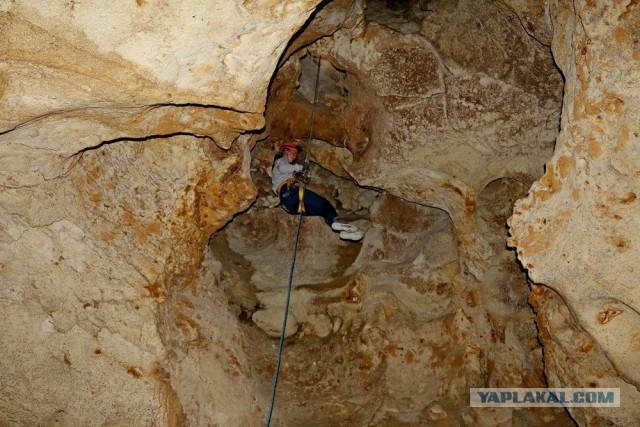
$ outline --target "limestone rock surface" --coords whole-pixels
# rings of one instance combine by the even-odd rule
[[[549,2],[555,29],[553,39],[554,54],[566,80],[561,131],[553,157],[546,167],[546,173],[532,188],[527,198],[517,204],[510,222],[511,243],[517,250],[519,259],[534,282],[548,286],[560,296],[566,305],[562,318],[590,340],[582,370],[572,373],[562,364],[547,365],[548,374],[561,383],[571,382],[586,388],[593,381],[598,384],[631,384],[636,388],[622,387],[622,400],[637,401],[640,378],[638,371],[638,338],[640,331],[640,293],[636,285],[639,254],[635,236],[639,223],[637,194],[638,180],[638,152],[634,145],[640,140],[638,113],[640,107],[638,33],[640,12],[635,2],[622,2],[607,6],[597,2],[583,1],[573,3]],[[625,405],[621,414],[600,414],[600,421],[625,424],[640,418],[637,405]],[[555,350],[565,341],[561,332],[551,327],[542,343]],[[545,307],[538,315],[544,323],[551,323],[553,314],[544,300],[550,295],[547,291],[538,293],[538,306]],[[614,366],[613,379],[603,380],[601,366]],[[592,418],[594,414],[576,412],[582,421]]]
[[[252,175],[258,189],[258,202],[211,240],[212,255],[223,263],[222,285],[251,339],[252,368],[262,380],[257,392],[265,396],[275,357],[273,337],[282,318],[295,221],[279,209],[269,208],[270,186],[269,171],[279,140],[294,137],[304,144],[311,125],[314,139],[307,145],[312,161],[312,188],[336,203],[342,213],[367,231],[362,244],[343,244],[319,218],[304,219],[291,299],[292,328],[286,332],[288,344],[280,382],[285,407],[276,413],[277,424],[305,424],[313,420],[329,425],[446,423],[463,418],[468,425],[543,422],[561,425],[570,421],[563,411],[475,410],[466,406],[469,386],[544,386],[542,354],[527,301],[528,285],[511,252],[506,249],[506,222],[514,202],[526,193],[527,186],[542,174],[543,163],[552,153],[559,118],[561,78],[554,67],[550,48],[534,38],[526,29],[510,23],[517,13],[497,3],[438,2],[429,13],[409,8],[396,14],[382,2],[369,2],[365,10],[356,2],[341,29],[289,57],[272,80],[265,130],[252,151]],[[482,12],[486,26],[480,29],[474,16]],[[318,319],[333,326],[318,329]],[[459,27],[456,34],[446,32]]]
[[[175,357],[170,343],[172,335],[161,335],[159,326],[170,322],[180,324],[186,322],[167,296],[197,280],[203,247],[210,232],[219,227],[254,195],[252,185],[238,164],[242,162],[243,150],[224,151],[198,138],[179,136],[174,138],[110,144],[83,153],[65,177],[47,181],[34,187],[6,189],[0,194],[3,217],[2,253],[3,297],[1,301],[6,326],[0,336],[3,348],[12,357],[2,358],[3,394],[2,413],[9,414],[4,423],[20,421],[34,424],[56,422],[68,425],[92,424],[97,410],[105,422],[129,423],[172,424],[184,418],[184,409],[171,384],[196,372],[174,372],[168,363]],[[226,191],[220,185],[223,175],[236,191]],[[26,400],[37,408],[18,410]],[[87,395],[105,396],[99,399],[86,399]]]
[[[542,173],[543,164],[551,155],[558,130],[562,80],[553,63],[550,48],[529,34],[520,24],[514,11],[497,2],[439,2],[430,13],[404,13],[390,22],[388,15],[358,11],[365,16],[353,26],[346,26],[311,46],[310,51],[317,56],[322,55],[315,136],[337,147],[349,149],[353,157],[341,164],[344,171],[361,185],[379,188],[410,201],[446,210],[453,219],[463,261],[475,275],[481,276],[490,252],[477,237],[477,197],[490,182],[503,178],[517,179],[527,185]],[[274,80],[270,106],[267,112],[267,125],[271,136],[303,136],[308,132],[311,96],[316,70],[307,57],[293,56]],[[398,25],[401,20],[420,23],[418,27]]]
[[[263,127],[267,86],[287,42],[313,11],[318,1],[205,2],[99,1],[42,2],[19,0],[0,2],[0,304],[4,325],[0,334],[0,425],[253,425],[261,415],[243,368],[246,364],[242,338],[221,289],[216,286],[215,264],[204,251],[209,236],[252,202],[256,192],[249,175],[249,146],[243,133]]]
[[[119,0],[114,2],[9,0],[0,2],[0,342],[0,426],[261,425],[269,399],[297,218],[272,205],[270,166],[281,140],[295,138],[310,152],[312,189],[334,202],[340,214],[366,231],[361,243],[344,242],[319,218],[303,219],[274,425],[635,425],[639,417],[640,294],[636,286],[638,203],[639,73],[640,7],[636,1],[550,0],[399,0],[185,1]],[[620,387],[624,407],[555,409],[469,408],[469,387]]]

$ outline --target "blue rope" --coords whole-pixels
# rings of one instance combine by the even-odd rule
[[[301,228],[302,218],[302,213],[298,213],[298,222],[294,242],[294,251],[292,257],[289,273],[289,277],[287,293],[284,313],[284,317],[281,331],[276,364],[272,387],[270,405],[266,425],[268,427],[270,426],[274,405],[280,367],[281,363],[281,359],[284,342],[289,309],[290,300],[292,288],[292,282],[295,263],[297,255],[299,237]]]
[[[266,421],[266,427],[270,426],[274,406],[283,348],[285,337],[288,316],[292,287],[292,283],[295,263],[297,255],[299,238],[303,214],[302,209],[299,209],[297,227],[294,242],[294,248],[289,271],[289,277],[283,322],[281,331],[275,368],[268,414]],[[304,162],[305,175],[308,174],[309,166],[308,168],[309,158],[310,144],[313,128],[315,113],[315,108],[317,97],[317,91],[321,61],[322,57],[319,57],[315,84],[314,97],[312,108],[311,122]],[[300,184],[304,190],[304,180]],[[303,206],[301,199],[300,206]]]

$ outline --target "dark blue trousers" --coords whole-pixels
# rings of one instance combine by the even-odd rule
[[[329,200],[306,188],[304,189],[303,202],[305,211],[302,215],[309,216],[322,216],[325,221],[330,227],[337,215],[337,212]],[[295,183],[288,186],[284,186],[281,190],[279,196],[280,203],[285,211],[291,214],[297,214],[299,205],[299,184]]]

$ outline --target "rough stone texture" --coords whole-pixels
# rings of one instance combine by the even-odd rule
[[[541,174],[544,161],[550,157],[558,129],[561,79],[552,61],[549,47],[542,45],[521,27],[514,12],[496,2],[443,2],[422,20],[419,33],[413,29],[406,34],[383,23],[353,19],[358,25],[344,28],[308,48],[316,55],[323,55],[314,136],[335,146],[348,148],[353,155],[352,162],[341,167],[360,184],[383,189],[411,201],[445,210],[453,217],[462,263],[479,278],[491,253],[477,235],[476,199],[487,184],[498,178],[513,178],[528,184]],[[309,90],[303,90],[315,81],[315,67],[305,66],[305,58],[292,57],[275,79],[266,121],[270,136],[303,138],[308,131],[310,111]]]
[[[548,7],[550,2],[546,1],[541,1],[533,2],[526,0],[500,0],[501,3],[507,6],[516,13],[521,24],[525,28],[528,33],[545,45],[550,45],[553,37],[553,30],[548,13]]]
[[[167,296],[193,284],[209,233],[222,225],[253,196],[252,185],[238,164],[242,164],[242,150],[224,151],[198,138],[180,136],[169,139],[114,143],[82,154],[65,178],[54,179],[30,188],[5,189],[0,195],[3,215],[2,258],[2,309],[5,326],[0,337],[3,349],[12,357],[2,357],[3,398],[1,402],[4,423],[84,425],[99,423],[176,424],[187,412],[189,420],[198,412],[172,390],[172,382],[191,381],[198,370],[171,369],[177,351],[170,341],[179,339],[180,333],[160,334],[158,324],[184,324],[185,320]],[[241,351],[225,327],[232,353]],[[223,176],[237,191],[227,192],[220,184]],[[201,406],[215,407],[215,400],[202,401]],[[225,416],[222,411],[209,421]],[[238,391],[243,389],[243,383],[236,383]]]
[[[197,103],[222,106],[237,110],[262,113],[267,86],[280,55],[291,37],[314,10],[318,0],[227,2],[212,3],[198,0],[178,3],[157,2],[144,0],[116,1],[107,4],[93,1],[47,2],[28,0],[4,1],[0,7],[2,15],[2,34],[5,45],[4,65],[12,68],[11,78],[7,78],[8,92],[23,97],[17,105],[30,107],[29,117],[37,117],[56,109],[95,106],[94,99],[100,99],[103,104],[122,102],[137,105]],[[20,108],[13,107],[14,116],[2,115],[7,124],[21,123]],[[86,96],[80,99],[70,98],[69,90]],[[43,90],[39,78],[46,78],[48,90]],[[258,45],[263,53],[255,54]]]
[[[593,381],[606,385],[627,383],[636,387],[622,387],[622,402],[636,402],[639,398],[639,376],[640,294],[636,285],[639,250],[635,237],[639,224],[637,193],[639,157],[635,145],[639,140],[638,110],[640,106],[640,92],[638,88],[640,55],[638,51],[640,12],[636,1],[624,1],[606,5],[592,1],[550,2],[550,8],[555,30],[553,40],[554,55],[566,79],[561,131],[553,158],[547,165],[545,174],[532,188],[528,197],[517,204],[514,215],[510,220],[511,242],[532,280],[555,290],[567,306],[562,312],[563,322],[573,325],[575,332],[592,340],[584,356],[583,369],[576,371],[566,364],[554,363],[547,367],[548,374],[562,383],[586,387]],[[624,404],[624,412],[599,411],[600,423],[612,422],[617,425],[635,424],[640,417],[637,404]],[[543,342],[550,352],[572,358],[572,347],[566,348],[562,332],[551,327]],[[556,302],[544,302],[550,293],[539,292],[537,305],[543,307],[538,316],[542,322],[551,323],[557,313],[545,307]],[[592,411],[574,411],[577,418],[587,421],[594,417]],[[606,376],[602,378],[603,366],[607,367]]]
[[[310,148],[313,161],[345,180],[330,178],[318,168],[313,168],[313,188],[327,196],[368,231],[363,243],[344,246],[318,218],[304,220],[295,276],[276,421],[277,425],[319,423],[328,425],[428,423],[482,425],[547,423],[559,425],[570,422],[563,411],[472,410],[466,406],[469,386],[543,386],[542,355],[527,302],[528,286],[511,253],[506,250],[506,220],[516,199],[523,196],[529,183],[541,175],[543,163],[551,154],[558,124],[561,80],[553,65],[550,49],[528,35],[525,29],[511,23],[517,14],[497,3],[439,2],[427,13],[409,9],[390,12],[382,2],[370,2],[366,11],[354,6],[343,28],[307,48],[309,53],[322,55],[321,67],[307,52],[294,53],[279,70],[271,87],[264,140],[254,148],[252,170],[259,196],[258,203],[210,241],[214,256],[223,263],[222,284],[240,319],[249,320],[243,328],[250,337],[253,370],[263,382],[257,386],[266,397],[275,359],[274,340],[281,325],[295,220],[279,210],[268,209],[270,197],[269,167],[279,138],[307,138],[312,114],[314,139]],[[353,196],[352,182],[386,192],[371,203],[347,203],[343,200],[370,200],[370,196]],[[316,109],[311,108],[317,71],[319,80]],[[484,18],[479,28],[477,14]]]
[[[106,4],[91,2],[43,3],[37,7],[32,1],[4,2],[0,8],[0,32],[2,59],[0,63],[0,132],[4,133],[0,154],[6,161],[0,174],[0,184],[13,187],[35,184],[68,171],[70,158],[81,149],[125,137],[134,138],[184,133],[206,136],[226,149],[241,132],[262,127],[266,89],[278,59],[290,37],[310,14],[317,0],[280,3],[267,1],[242,4],[234,2],[213,6],[208,2],[197,1],[176,5],[142,1],[123,1]],[[256,46],[260,46],[266,54],[254,55]],[[218,106],[224,109],[203,108],[203,106]],[[237,33],[243,27],[247,33]]]
[[[349,27],[354,25],[352,10],[356,8],[363,8],[365,4],[363,0],[334,0],[320,4],[301,33],[296,35],[281,58],[282,63],[293,54],[312,43],[333,33],[343,27]]]
[[[632,425],[637,422],[639,305],[634,285],[637,157],[638,5],[632,0],[606,5],[593,1],[462,0],[380,1],[340,0],[324,3],[309,25],[302,27],[319,0],[235,2],[72,1],[55,3],[17,0],[0,2],[0,306],[4,326],[0,335],[0,425],[260,425],[272,380],[295,218],[271,207],[269,170],[276,143],[283,138],[308,137],[318,55],[322,55],[312,146],[314,189],[335,201],[341,213],[367,230],[362,243],[344,243],[317,218],[304,220],[275,425],[564,425],[572,422],[562,410],[472,410],[467,403],[469,386],[620,386],[624,410],[571,409],[571,417],[582,425]],[[505,220],[552,154],[559,123],[561,84],[548,44],[566,80],[560,138],[545,175],[518,206],[511,221],[512,243],[534,282],[532,294],[506,243]]]
[[[537,321],[540,339],[544,346],[545,373],[550,387],[564,387],[568,385],[591,388],[596,387],[619,388],[621,393],[621,408],[570,408],[571,415],[579,425],[633,425],[638,422],[637,409],[639,402],[637,388],[621,377],[607,355],[590,334],[586,332],[576,321],[566,304],[558,294],[546,286],[534,285],[530,301],[537,313]]]
[[[208,237],[254,200],[255,189],[249,178],[248,144],[242,133],[262,127],[267,86],[287,42],[313,11],[317,1],[202,2],[96,1],[43,2],[14,0],[0,2],[0,309],[4,321],[0,339],[0,425],[254,425],[262,415],[248,379],[242,336],[216,283],[215,262],[203,256]]]
[[[480,199],[481,227],[495,243],[494,265],[490,268],[494,282],[484,284],[461,272],[451,218],[442,210],[420,206],[388,195],[379,195],[372,204],[364,205],[370,219],[357,222],[368,231],[362,244],[344,243],[318,218],[304,219],[297,261],[285,349],[273,425],[425,425],[450,425],[462,420],[468,425],[495,425],[503,422],[530,425],[541,422],[562,426],[568,421],[562,411],[474,410],[467,408],[468,388],[478,386],[543,386],[541,352],[532,324],[532,313],[526,303],[528,291],[524,277],[515,264],[513,253],[504,249],[506,239],[504,224],[514,201],[523,191],[521,183],[505,181],[490,186]],[[258,391],[267,398],[275,358],[275,341],[264,335],[277,336],[281,326],[295,217],[258,203],[211,239],[212,254],[222,263],[221,283],[244,326]],[[313,168],[314,188],[326,195],[333,194],[339,206],[351,183],[322,176],[323,171]],[[254,179],[261,189],[269,186],[261,177],[262,145],[254,149]],[[255,233],[259,230],[270,229],[269,233]]]
[[[220,287],[220,265],[207,252],[197,281],[186,289],[175,286],[168,290],[167,303],[160,306],[159,329],[165,348],[170,349],[165,360],[168,374],[164,380],[169,382],[185,415],[183,420],[178,420],[177,425],[209,425],[232,426],[261,425],[264,405],[255,398],[254,386],[247,374],[250,370],[251,354],[246,354],[244,341],[245,337],[238,325],[237,319],[229,310],[228,299]]]

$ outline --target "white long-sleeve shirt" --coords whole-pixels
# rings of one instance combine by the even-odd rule
[[[277,194],[277,189],[279,185],[288,179],[292,177],[294,173],[302,170],[304,166],[297,164],[291,164],[285,156],[283,156],[275,161],[272,171],[272,189],[275,194]]]

